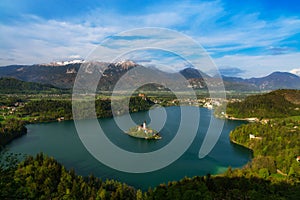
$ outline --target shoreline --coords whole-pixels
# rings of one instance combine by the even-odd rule
[[[230,138],[229,137],[230,142],[234,144],[242,147],[250,150],[254,153],[254,150],[247,146],[243,145],[243,144],[236,141]]]
[[[27,128],[26,126],[31,124],[48,123],[58,122],[69,121],[74,121],[73,117],[68,119],[58,120],[59,118],[48,119],[48,120],[41,119],[37,117],[37,119],[35,120],[25,120],[19,119],[25,122],[25,125],[24,125],[26,129],[25,133],[18,133],[12,137],[11,137],[8,139],[3,139],[3,142],[0,142],[0,147],[5,148],[5,146],[11,142],[15,139],[22,137],[22,136],[27,134]],[[212,111],[215,118],[231,120],[236,120],[252,122],[251,121],[252,118],[239,118],[229,117],[226,115],[222,117],[219,116],[214,113],[214,109],[211,109],[204,106],[188,105],[183,105],[185,106],[189,106],[201,108],[204,108]],[[114,117],[113,116],[113,114],[112,114],[108,116],[103,116],[97,117],[97,119],[108,118]],[[165,107],[173,107],[173,106],[177,107],[180,105],[169,105],[167,106],[162,106]],[[145,110],[141,110],[137,111],[133,111],[128,113],[134,113],[142,111],[147,111]],[[132,137],[135,137],[127,133],[126,134]],[[140,139],[144,139],[146,138],[142,138]],[[122,115],[121,113],[120,117]],[[256,118],[255,118],[255,119],[259,120]]]
[[[21,131],[17,132],[14,132],[9,135],[9,136],[1,138],[0,145],[0,151],[5,148],[6,144],[7,145],[16,139],[17,139],[27,134],[27,128],[25,125],[25,129]]]
[[[259,122],[260,121],[257,117],[243,118],[238,118],[225,115],[225,118],[231,120],[245,121],[252,122]]]

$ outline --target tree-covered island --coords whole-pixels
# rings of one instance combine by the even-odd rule
[[[126,133],[131,136],[133,137],[147,139],[153,139],[157,140],[162,138],[157,131],[151,128],[152,127],[147,127],[146,122],[145,120],[143,123],[143,124],[133,127],[130,128]]]

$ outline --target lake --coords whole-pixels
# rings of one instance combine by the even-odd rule
[[[185,153],[177,160],[168,166],[156,171],[145,173],[131,173],[121,172],[110,168],[96,160],[85,148],[81,142],[78,135],[73,121],[54,122],[48,123],[32,124],[27,126],[28,130],[28,134],[11,142],[7,147],[10,152],[21,153],[32,155],[42,152],[47,155],[52,156],[69,169],[74,168],[77,174],[85,176],[92,174],[103,179],[115,179],[144,190],[162,183],[181,179],[186,176],[191,177],[198,175],[214,174],[223,173],[229,165],[234,168],[241,167],[247,163],[252,157],[251,151],[240,146],[230,143],[229,136],[230,131],[246,122],[238,121],[225,120],[224,127],[220,137],[217,143],[211,152],[204,159],[199,159],[198,155],[200,147],[209,125],[211,117],[213,111],[204,108],[192,107],[188,109],[197,109],[200,113],[200,117],[199,126],[195,140]],[[179,126],[180,120],[180,107],[167,107],[165,110],[167,114],[167,120],[160,133],[163,139],[150,141],[131,137],[123,133],[112,118],[99,119],[100,124],[109,139],[119,147],[132,152],[150,152],[161,148],[169,143],[175,135]],[[149,112],[145,112],[131,113],[132,118],[137,124],[141,124],[144,120],[151,122]],[[161,108],[156,108],[150,112],[159,113]],[[222,123],[222,119],[215,119],[213,123]],[[188,123],[196,123],[192,117]],[[121,119],[125,116],[120,116]]]

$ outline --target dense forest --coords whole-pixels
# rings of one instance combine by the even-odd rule
[[[45,94],[49,93],[54,94],[71,93],[71,91],[72,90],[59,88],[49,84],[44,84],[31,82],[27,82],[23,81],[13,78],[0,78],[0,94]]]
[[[243,101],[228,104],[227,114],[236,117],[257,117],[261,119],[259,122],[246,124],[238,127],[230,133],[230,138],[233,142],[247,147],[253,150],[255,158],[252,161],[248,166],[255,169],[252,171],[260,172],[265,177],[272,177],[272,174],[280,173],[291,178],[296,178],[299,182],[300,174],[300,163],[296,161],[297,156],[300,156],[300,126],[299,128],[300,120],[299,114],[300,102],[300,90],[277,90],[266,94],[250,96]]]
[[[24,121],[12,118],[12,119],[5,120],[4,122],[0,123],[0,151],[2,146],[6,144],[15,138],[23,135],[26,134],[27,130],[26,126],[25,128],[25,123]]]
[[[27,102],[25,105],[18,113],[18,117],[22,118],[27,119],[31,122],[38,121],[38,122],[51,121],[56,120],[63,117],[64,120],[68,120],[72,119],[72,101],[68,100],[35,100]],[[141,97],[131,97],[129,103],[129,112],[136,112],[145,110],[149,110],[154,103],[148,99],[144,99]],[[95,102],[95,110],[98,118],[108,117],[112,117],[111,104],[111,99],[96,99]],[[124,99],[119,99],[116,104],[119,111],[119,115],[125,112],[124,107],[122,107]],[[84,112],[84,108],[80,109]],[[84,103],[83,106],[88,103]],[[88,113],[85,115],[88,116]]]
[[[297,156],[300,156],[300,129],[299,125],[300,117],[294,117],[286,119],[273,119],[269,121],[261,123],[261,122],[246,124],[238,127],[230,133],[231,140],[237,143],[247,147],[253,150],[255,159],[252,162],[250,167],[254,167],[255,168],[254,171],[264,172],[267,178],[272,174],[276,174],[278,169],[284,174],[292,178],[300,180],[300,163],[296,161]],[[264,163],[258,163],[259,167],[255,167],[257,163],[264,160]],[[250,133],[254,137],[250,138]]]
[[[295,116],[300,115],[300,107],[299,103],[300,97],[300,90],[277,90],[266,94],[256,95],[246,97],[244,101],[240,102],[228,103],[226,111],[227,115],[239,118],[247,118],[251,117],[264,118],[275,118],[282,117]]]
[[[35,158],[31,157],[27,157],[24,161],[17,165],[15,164],[17,160],[14,155],[9,155],[5,158],[10,165],[2,165],[0,171],[1,174],[0,179],[0,199],[77,199],[135,199],[137,191],[133,188],[124,184],[111,180],[103,181],[93,176],[87,177],[82,177],[75,174],[74,170],[67,170],[60,164],[52,158],[47,157],[42,154],[38,154]]]
[[[28,121],[29,122],[35,122],[33,121],[43,122],[57,120],[57,118],[62,117],[63,117],[67,120],[72,118],[72,104],[70,100],[50,100],[47,99],[43,100],[33,100],[28,102],[23,106],[25,107],[20,108],[17,114],[18,117]]]
[[[143,191],[113,180],[102,180],[91,175],[87,177],[77,176],[73,169],[67,170],[55,160],[40,153],[34,158],[30,156],[20,163],[16,165],[18,158],[14,155],[2,154],[1,161],[6,160],[5,164],[1,163],[0,168],[0,198],[3,199],[89,199],[104,199],[111,200],[115,199],[142,200],[156,200],[167,199],[172,200],[176,199],[180,200],[219,199],[298,199],[300,192],[300,186],[286,181],[279,182],[275,182],[254,176],[250,176],[245,173],[241,175],[237,174],[229,169],[223,176],[213,176],[209,175],[201,177],[185,178],[179,181],[174,181],[167,184],[161,184],[155,188],[151,188],[147,191]]]

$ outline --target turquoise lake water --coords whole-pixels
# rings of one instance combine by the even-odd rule
[[[191,107],[188,109],[195,109],[199,110],[200,114],[199,128],[195,140],[185,153],[177,160],[168,166],[157,171],[145,173],[128,173],[117,171],[106,166],[94,158],[85,148],[81,142],[78,135],[73,121],[54,122],[48,123],[32,124],[27,126],[28,130],[28,134],[15,140],[7,146],[8,150],[12,152],[21,153],[32,155],[42,152],[56,159],[69,169],[74,168],[76,173],[84,176],[92,174],[103,179],[115,179],[121,181],[138,188],[145,189],[170,181],[178,180],[186,176],[190,177],[198,175],[214,174],[223,173],[229,165],[234,168],[243,166],[252,158],[252,154],[250,150],[229,142],[229,134],[232,129],[246,122],[219,119],[215,119],[213,126],[224,121],[224,127],[220,137],[217,143],[211,152],[203,159],[198,159],[198,153],[204,137],[208,128],[210,120],[212,115],[212,111],[205,108]],[[180,121],[180,107],[166,107],[167,120],[164,126],[160,132],[162,136],[161,140],[150,141],[131,137],[123,133],[116,124],[113,118],[98,119],[100,124],[109,139],[119,147],[132,152],[150,152],[162,148],[171,141],[177,132]],[[149,112],[139,112],[131,114],[132,119],[139,125],[145,120],[150,123]],[[192,117],[187,121],[190,123],[196,123]],[[161,108],[156,108],[152,112],[159,112]],[[189,126],[185,126],[188,135],[189,130]]]

